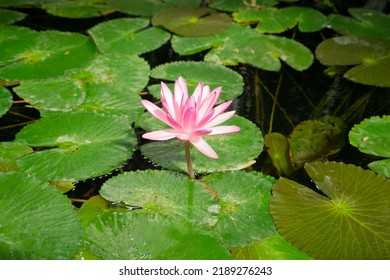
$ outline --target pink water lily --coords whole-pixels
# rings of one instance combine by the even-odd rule
[[[142,104],[151,114],[164,123],[171,127],[166,129],[151,132],[143,134],[143,138],[153,140],[166,140],[176,138],[182,141],[192,144],[202,153],[211,158],[217,159],[218,155],[202,137],[206,135],[221,135],[235,133],[241,129],[237,126],[232,125],[224,126],[217,126],[232,117],[236,111],[223,112],[228,108],[232,101],[225,102],[213,108],[221,93],[222,87],[219,87],[210,92],[210,86],[205,86],[201,83],[198,84],[193,94],[189,97],[186,82],[183,77],[179,77],[174,86],[174,95],[170,90],[165,83],[161,82],[161,98],[163,109],[159,108],[151,102],[146,100],[142,100]]]

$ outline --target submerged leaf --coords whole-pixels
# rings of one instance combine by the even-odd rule
[[[0,237],[0,259],[31,259],[35,260],[40,259],[74,259],[77,253],[80,252],[83,235],[79,219],[69,200],[52,186],[22,172],[6,173],[0,173],[0,207],[2,215],[0,215],[1,234]]]
[[[155,26],[161,26],[176,34],[187,37],[203,37],[221,33],[231,25],[231,18],[226,14],[217,12],[217,11],[209,8],[192,6],[186,6],[184,7],[175,7],[161,11],[153,16],[152,23]]]
[[[277,169],[279,173],[288,176],[290,175],[295,171],[291,161],[290,154],[290,147],[289,142],[287,137],[280,133],[273,132],[265,135],[264,140],[265,147],[268,154],[271,159],[273,166]]]
[[[281,235],[294,245],[315,259],[390,259],[390,218],[388,214],[390,210],[390,181],[371,172],[355,166],[332,162],[315,162],[305,164],[305,169],[323,195],[316,192],[307,187],[285,178],[281,178],[273,187],[273,197],[271,201],[271,214]]]

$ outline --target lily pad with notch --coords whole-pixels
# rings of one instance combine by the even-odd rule
[[[131,128],[127,118],[110,115],[106,115],[89,112],[71,112],[67,113],[57,112],[46,112],[45,116],[34,123],[25,127],[16,135],[16,139],[24,141],[36,151],[17,160],[17,164],[21,170],[25,172],[47,180],[69,180],[74,181],[81,180],[105,174],[120,166],[132,155],[136,142],[136,138]]]
[[[315,259],[390,259],[390,218],[388,214],[390,210],[390,180],[369,171],[356,166],[333,162],[313,162],[305,164],[305,169],[318,188],[319,192],[286,178],[280,178],[273,186],[270,208],[275,224],[282,236],[288,240],[293,245]]]
[[[131,55],[136,54],[140,54],[148,52],[158,48],[168,41],[171,35],[167,32],[159,28],[153,27],[149,27],[150,21],[144,18],[120,18],[101,23],[95,26],[88,31],[94,40],[100,52],[104,54],[118,54],[118,53]]]

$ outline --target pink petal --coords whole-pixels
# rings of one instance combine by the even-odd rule
[[[216,102],[219,96],[217,92],[214,91],[204,100],[199,108],[199,115],[198,119],[201,121],[207,114],[212,108]],[[210,117],[212,116],[211,114]]]
[[[202,97],[203,88],[203,84],[204,83],[200,82],[195,89],[193,93],[190,98],[192,98],[195,106],[195,104],[200,104],[199,101],[200,101]]]
[[[187,131],[191,131],[195,130],[196,127],[197,113],[196,109],[193,107],[188,107],[183,113],[182,125],[183,129]]]
[[[151,132],[146,133],[142,135],[143,138],[151,140],[157,140],[161,141],[164,140],[168,140],[177,137],[177,131],[173,129],[162,129],[164,130],[159,130]]]
[[[205,126],[204,124],[204,128],[210,128],[214,126],[218,125],[223,122],[231,118],[235,113],[235,111],[231,111],[224,113],[217,116],[206,124]]]
[[[201,152],[205,155],[211,158],[218,159],[218,155],[215,152],[202,137],[196,136],[195,137],[191,137],[191,138],[189,141]]]
[[[165,83],[161,82],[161,98],[163,106],[165,111],[171,115],[172,117],[176,119],[178,110],[178,106],[175,101],[174,102],[173,96],[170,90]]]
[[[211,128],[211,132],[207,135],[218,135],[231,134],[240,131],[240,127],[236,126],[219,126]]]
[[[145,108],[147,110],[154,116],[161,121],[168,125],[170,125],[167,119],[166,113],[160,108],[151,102],[147,100],[142,100],[141,102],[142,104]]]

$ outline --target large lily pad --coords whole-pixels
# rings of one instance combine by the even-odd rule
[[[0,53],[0,78],[9,81],[17,81],[21,80],[47,78],[61,75],[67,70],[83,67],[95,57],[96,53],[96,49],[92,41],[87,37],[79,34],[54,31],[49,31],[35,32],[24,29],[19,29],[3,27],[0,31],[0,49],[5,50]],[[6,35],[11,32],[15,32],[10,38]]]
[[[251,8],[259,8],[268,7],[276,5],[280,1],[276,0],[259,0],[253,1],[233,0],[213,0],[208,6],[219,10],[229,11],[231,12],[239,10],[250,7]]]
[[[386,116],[380,117],[376,116],[368,119],[363,120],[361,123],[354,126],[349,133],[349,140],[352,145],[358,148],[361,152],[372,155],[376,156],[390,158],[390,137],[389,133],[390,129],[390,116]],[[390,159],[385,159],[387,160],[374,161],[369,164],[369,168],[376,172],[390,178]]]
[[[388,78],[390,74],[390,40],[382,38],[381,39],[369,38],[360,38],[353,36],[341,36],[325,40],[317,46],[316,52],[316,56],[323,65],[356,65],[345,73],[344,77],[352,81],[364,84],[385,87],[390,87],[390,82]]]
[[[226,13],[220,13],[215,10],[209,8],[193,6],[187,6],[185,7],[175,7],[161,11],[153,16],[152,23],[155,26],[161,26],[178,35],[189,37],[203,37],[221,33],[227,29],[231,23],[231,19]]]
[[[32,81],[21,82],[20,86],[15,88],[16,93],[27,101],[32,105],[42,110],[61,111],[81,110],[94,111],[115,114],[127,115],[131,120],[135,120],[142,112],[138,93],[145,87],[148,81],[149,67],[145,61],[137,56],[117,55],[99,55],[92,63],[83,69],[68,72],[66,75],[60,78]]]
[[[215,150],[219,157],[217,160],[209,158],[193,147],[190,148],[191,155],[194,171],[197,173],[207,173],[219,171],[237,170],[245,168],[253,164],[263,148],[263,138],[261,132],[256,125],[244,118],[239,116],[235,116],[223,123],[226,125],[236,125],[241,128],[240,132],[228,135],[214,136],[205,136],[204,138],[213,149]],[[184,147],[183,143],[177,140],[172,140],[168,141],[157,141],[145,144],[141,146],[141,152],[151,160],[165,168],[177,171],[187,172]],[[146,130],[151,131],[161,128],[160,122],[148,113],[140,119],[139,125]]]
[[[135,54],[140,54],[151,51],[161,46],[170,38],[170,34],[158,28],[153,27],[147,28],[150,23],[148,19],[142,18],[121,18],[104,22],[95,26],[89,30],[89,33],[93,38],[100,52],[104,54],[126,54],[130,55]]]
[[[126,259],[137,260],[147,260],[166,259],[170,260],[183,259],[196,259],[200,260],[211,259],[231,259],[227,250],[219,244],[217,240],[207,235],[199,233],[191,227],[191,225],[181,218],[177,217],[170,219],[151,218],[149,214],[132,211],[133,212],[109,212],[100,216],[86,226],[85,230],[86,234],[86,250],[95,255],[103,259],[110,260],[122,260]]]
[[[21,170],[39,177],[50,180],[79,180],[105,174],[118,167],[131,157],[136,141],[135,135],[130,128],[130,125],[126,119],[108,115],[104,115],[86,112],[72,112],[68,113],[46,113],[45,117],[32,124],[25,127],[17,134],[16,139],[23,140],[37,151],[19,159],[17,163]]]
[[[9,109],[12,105],[12,103],[13,101],[11,92],[4,87],[0,86],[0,117],[4,115]]]
[[[390,38],[390,32],[388,27],[390,24],[390,16],[380,12],[364,8],[350,8],[349,12],[355,19],[345,16],[334,14],[328,15],[328,26],[333,29],[342,34],[347,35],[354,35],[358,36],[369,37],[373,36],[381,38],[385,37]]]
[[[262,33],[281,33],[297,25],[300,32],[314,32],[322,29],[327,24],[327,18],[320,12],[311,8],[301,7],[286,7],[288,8],[274,9],[263,9],[259,10],[251,9],[247,9],[239,11],[233,14],[235,21],[242,23],[248,23],[259,22],[256,28],[256,30]]]
[[[219,101],[220,102],[228,100],[232,100],[242,94],[243,90],[243,79],[241,75],[234,71],[226,67],[209,63],[190,61],[180,61],[178,62],[173,62],[157,66],[152,70],[151,75],[154,79],[173,81],[177,80],[179,76],[183,76],[185,79],[189,88],[189,93],[193,92],[193,91],[200,81],[205,85],[209,85],[212,90],[222,85],[222,92]],[[160,99],[161,84],[150,86],[148,88],[151,94],[158,99]],[[173,85],[170,86],[173,93]]]
[[[315,259],[390,259],[390,218],[388,214],[390,210],[390,181],[372,172],[355,166],[332,162],[315,162],[305,164],[305,169],[323,195],[305,186],[285,178],[281,178],[273,185],[273,197],[271,201],[271,214],[280,233],[291,243]]]
[[[265,70],[274,71],[279,71],[281,67],[281,60],[296,70],[301,71],[308,68],[313,63],[313,55],[305,46],[294,40],[283,37],[268,35],[264,35],[249,27],[241,26],[237,24],[232,24],[224,33],[211,36],[199,38],[188,38],[176,36],[172,37],[172,46],[175,51],[182,55],[189,55],[206,50],[211,49],[205,56],[205,61],[208,62],[227,65],[236,65],[240,63],[246,63]]]
[[[107,0],[106,3],[110,6],[121,12],[126,13],[133,15],[144,16],[148,17],[153,15],[158,12],[171,7],[178,6],[199,5],[201,2],[201,0],[188,0],[184,1],[170,0],[145,0],[141,1],[137,0]]]
[[[81,243],[83,236],[80,221],[69,200],[52,186],[22,172],[6,173],[0,173],[0,207],[2,215],[0,217],[0,259],[73,259],[81,249]]]

